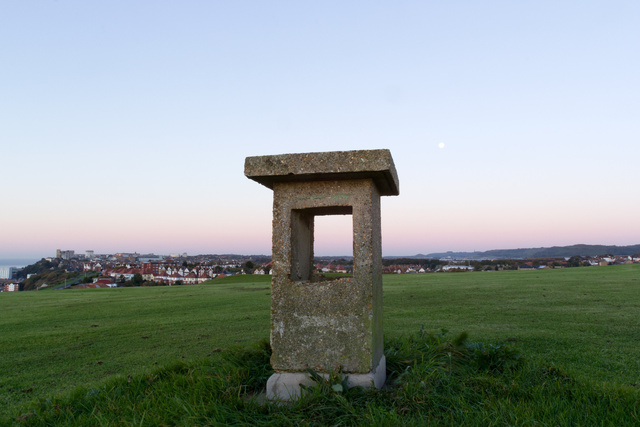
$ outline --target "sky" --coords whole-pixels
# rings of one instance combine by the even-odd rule
[[[382,199],[383,256],[449,251],[464,251],[586,244],[640,244],[640,1],[625,1],[291,1],[15,1],[0,4],[0,258],[52,256],[57,248],[105,253],[271,254],[272,191],[243,176],[245,157],[287,153],[390,148],[400,180],[400,195]],[[351,251],[351,217],[322,217],[316,223],[316,255],[348,255]]]

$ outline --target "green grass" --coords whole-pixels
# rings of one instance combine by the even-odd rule
[[[640,384],[640,360],[637,356],[640,342],[640,329],[637,325],[640,311],[640,264],[631,265],[534,271],[516,271],[419,275],[385,276],[385,334],[411,333],[423,325],[429,330],[449,329],[453,331],[465,330],[472,336],[488,341],[512,340],[531,357],[561,363],[572,374],[595,381],[614,382],[621,384]]]
[[[239,368],[227,348],[253,344],[269,336],[269,276],[234,276],[195,286],[17,293],[0,295],[0,346],[3,350],[0,367],[0,418],[16,420],[15,413],[38,413],[26,423],[78,421],[79,425],[120,422],[136,424],[146,412],[145,424],[244,423],[281,421],[286,424],[289,408],[266,407],[246,398],[265,384],[233,386],[256,374],[256,368]],[[388,350],[396,342],[410,342],[421,327],[434,332],[449,328],[452,335],[467,330],[475,342],[508,342],[529,360],[520,370],[487,377],[486,373],[465,369],[457,374],[454,393],[444,395],[442,378],[422,392],[405,384],[397,387],[399,394],[351,393],[317,396],[311,408],[324,407],[348,424],[369,419],[380,425],[426,419],[453,425],[464,416],[478,424],[492,420],[497,424],[526,424],[526,417],[553,423],[554,412],[575,424],[591,424],[579,411],[590,413],[598,423],[637,422],[639,393],[640,374],[637,317],[640,307],[640,265],[524,272],[502,272],[384,276],[385,330]],[[150,393],[167,403],[154,423],[148,409],[134,405],[109,419],[109,405],[126,406],[130,400],[151,400]],[[234,391],[217,410],[209,397]],[[239,409],[256,419],[228,418]],[[225,371],[223,380],[211,382],[212,372]],[[33,399],[45,402],[26,411],[24,405]],[[428,411],[415,403],[415,399],[436,405]],[[70,406],[88,408],[88,413],[59,409]],[[462,412],[432,409],[455,404]],[[313,420],[317,413],[295,407]],[[404,371],[397,364],[394,373],[399,378]],[[437,404],[429,396],[446,399]],[[69,413],[55,419],[55,411]],[[428,377],[428,364],[420,370]],[[606,418],[608,406],[614,418]],[[104,412],[100,419],[89,415]]]
[[[260,397],[270,373],[269,348],[266,342],[250,350],[226,350],[221,356],[202,361],[174,364],[146,374],[115,379],[95,388],[81,387],[70,396],[41,400],[13,420],[22,425],[272,425],[480,425],[636,425],[640,420],[640,404],[637,391],[615,388],[584,387],[560,369],[523,363],[516,352],[503,346],[492,347],[466,341],[463,335],[451,341],[442,336],[419,333],[386,342],[386,354],[389,364],[388,388],[381,390],[346,389],[337,375],[328,380],[318,378],[316,386],[306,390],[301,399],[288,405],[280,405],[264,401]]]
[[[219,281],[212,285],[74,290],[10,293],[0,294],[0,346],[2,353],[0,360],[0,413],[28,400],[71,390],[81,384],[99,382],[116,374],[127,375],[139,373],[175,361],[204,357],[222,347],[250,344],[269,335],[269,277],[245,276],[245,282],[239,285],[234,277]]]

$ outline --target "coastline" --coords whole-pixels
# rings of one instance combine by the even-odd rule
[[[0,268],[6,267],[10,267],[23,268],[27,266],[35,263],[41,259],[27,258],[0,258]]]

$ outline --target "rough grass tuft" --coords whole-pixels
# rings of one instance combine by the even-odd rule
[[[285,406],[266,401],[260,396],[272,371],[269,364],[270,348],[265,340],[251,347],[225,350],[200,361],[172,364],[144,374],[113,379],[99,387],[81,388],[66,396],[45,399],[28,407],[9,421],[21,425],[291,425],[412,425],[416,424],[455,425],[637,425],[640,420],[640,392],[631,388],[615,386],[605,388],[578,381],[554,365],[544,366],[525,360],[508,345],[470,342],[464,333],[452,338],[445,333],[431,334],[423,330],[413,335],[396,338],[385,342],[388,371],[387,386],[381,390],[347,388],[338,375],[326,379],[316,375],[316,387],[307,388],[302,398]]]

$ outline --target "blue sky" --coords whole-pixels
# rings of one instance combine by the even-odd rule
[[[5,1],[0,7],[0,144],[3,203],[0,209],[0,257],[52,255],[56,248],[105,252],[129,251],[164,253],[270,253],[271,191],[243,177],[243,163],[246,156],[295,152],[390,148],[399,174],[401,195],[383,199],[383,254],[402,255],[449,250],[479,250],[591,243],[627,245],[640,243],[640,204],[638,200],[640,144],[640,3],[633,1],[546,1],[260,2],[184,1],[180,2],[64,1]],[[317,233],[317,254],[350,253],[349,218],[323,218]]]

